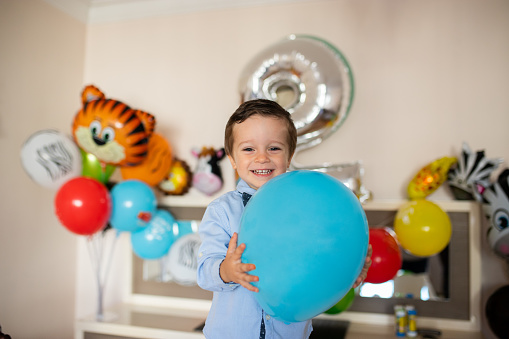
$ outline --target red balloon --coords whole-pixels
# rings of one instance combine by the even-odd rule
[[[372,246],[372,263],[367,273],[367,276],[365,282],[378,284],[388,281],[394,278],[399,270],[402,266],[402,258],[400,249],[391,229],[383,228],[377,228],[375,229],[370,229],[369,232],[370,237],[369,242]]]
[[[91,235],[101,230],[106,226],[111,214],[112,205],[110,196],[106,187],[94,179],[86,177],[76,177],[63,184],[58,191],[55,200],[55,212],[61,223],[71,232],[81,235]]]

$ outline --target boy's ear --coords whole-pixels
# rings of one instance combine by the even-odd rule
[[[287,165],[287,169],[290,167],[292,159],[293,159],[294,154],[293,154],[289,157]]]
[[[227,155],[229,160],[230,160],[230,161],[232,168],[236,170],[237,168],[235,162],[235,161],[231,155]]]

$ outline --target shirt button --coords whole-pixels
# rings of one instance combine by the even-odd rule
[[[266,320],[270,320],[271,316],[270,318],[270,315],[266,315]]]

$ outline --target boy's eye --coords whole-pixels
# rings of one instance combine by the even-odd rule
[[[253,148],[247,147],[242,150],[248,152],[249,152],[253,151]]]
[[[277,151],[282,149],[279,147],[270,147],[269,150],[272,151]]]

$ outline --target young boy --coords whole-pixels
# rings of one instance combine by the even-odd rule
[[[237,241],[241,218],[245,205],[253,193],[270,179],[287,171],[296,148],[297,134],[295,126],[289,113],[274,101],[259,99],[245,102],[231,116],[225,128],[225,151],[233,167],[240,177],[236,190],[227,193],[210,203],[205,213],[199,228],[199,232],[202,242],[198,257],[198,285],[202,288],[214,292],[212,304],[203,333],[207,339],[257,339],[262,338],[307,339],[312,331],[311,320],[287,324],[272,318],[258,305],[253,293],[259,290],[250,283],[260,279],[256,276],[247,273],[255,269],[255,265],[241,262],[241,257],[246,245],[241,243],[237,248]],[[371,261],[369,252],[364,267],[354,286],[358,286],[366,276]]]

